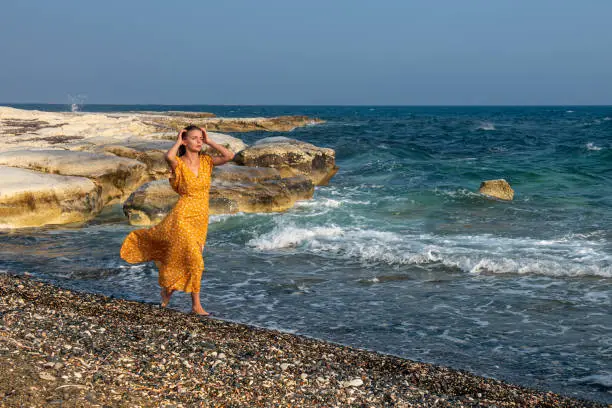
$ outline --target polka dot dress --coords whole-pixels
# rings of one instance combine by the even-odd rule
[[[201,155],[197,177],[181,158],[177,159],[178,164],[170,181],[171,186],[181,196],[169,214],[157,225],[148,229],[135,230],[128,235],[122,245],[120,254],[123,259],[130,263],[154,261],[159,269],[159,285],[169,290],[178,290],[186,292],[199,292],[204,263],[202,253],[206,241],[209,213],[209,194],[213,164],[211,156]]]

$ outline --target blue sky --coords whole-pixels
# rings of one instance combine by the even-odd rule
[[[70,103],[69,95],[86,94],[86,103],[213,104],[344,104],[455,105],[612,104],[612,0],[565,1],[561,0],[379,0],[239,1],[165,0],[81,1],[55,0],[7,0],[0,13],[0,102]]]

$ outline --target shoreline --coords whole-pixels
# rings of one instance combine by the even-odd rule
[[[0,277],[0,406],[44,406],[55,404],[68,406],[136,406],[394,406],[601,407],[603,403],[576,399],[477,376],[467,372],[331,343],[302,336],[209,318],[201,318],[149,304],[72,291],[20,275],[2,273]]]

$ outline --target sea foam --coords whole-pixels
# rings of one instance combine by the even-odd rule
[[[400,233],[358,228],[343,228],[336,226],[304,228],[293,225],[277,225],[273,230],[250,240],[247,245],[257,250],[273,251],[290,249],[299,253],[307,253],[369,264],[408,265],[424,265],[437,264],[472,274],[531,274],[562,277],[593,276],[612,278],[612,259],[600,242],[587,240],[574,235],[548,240],[497,237],[492,235],[472,235],[440,236],[429,234]]]
[[[496,130],[496,129],[495,125],[491,122],[485,121],[486,122],[481,122],[477,128],[477,130],[492,131]]]
[[[586,148],[587,150],[596,151],[602,150],[602,148],[597,146],[594,143],[590,142],[586,144]]]

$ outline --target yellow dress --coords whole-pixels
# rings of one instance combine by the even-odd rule
[[[171,186],[181,197],[168,215],[157,225],[151,228],[135,230],[126,237],[121,248],[120,255],[126,262],[135,263],[154,261],[159,269],[159,285],[169,290],[178,290],[186,292],[199,292],[204,263],[202,252],[206,241],[209,213],[209,194],[213,164],[210,155],[200,155],[198,176],[197,177],[181,158],[177,158],[178,164],[170,181]]]

